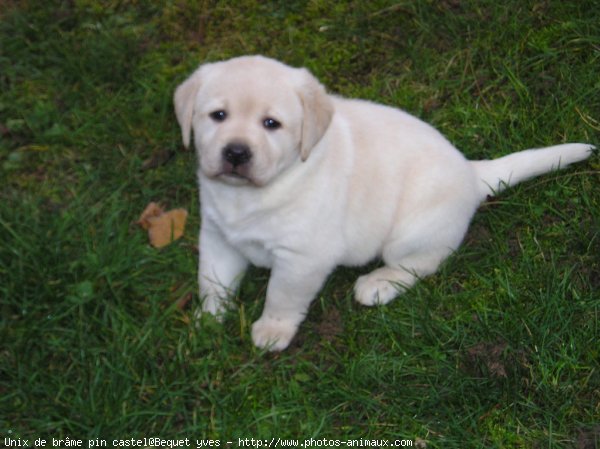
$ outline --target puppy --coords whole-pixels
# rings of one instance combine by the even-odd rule
[[[174,103],[184,145],[189,147],[192,131],[197,152],[202,222],[200,234],[199,281],[203,312],[221,316],[249,263],[271,269],[263,314],[252,326],[252,340],[257,347],[283,351],[292,340],[312,301],[333,269],[339,265],[359,266],[379,257],[385,265],[357,279],[355,286],[356,301],[367,306],[387,303],[423,277],[431,274],[461,243],[473,214],[486,197],[524,180],[587,158],[595,147],[588,144],[568,144],[519,152],[491,161],[469,161],[433,127],[401,110],[360,100],[345,99],[327,94],[323,86],[305,69],[297,69],[261,56],[249,56],[202,65],[175,90]]]

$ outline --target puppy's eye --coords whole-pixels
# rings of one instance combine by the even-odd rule
[[[272,118],[267,118],[263,120],[263,125],[266,129],[273,130],[280,128],[282,126],[280,122]]]
[[[212,119],[217,122],[222,122],[227,118],[227,114],[226,111],[222,110],[216,110],[218,111],[211,112],[209,115],[211,118]]]

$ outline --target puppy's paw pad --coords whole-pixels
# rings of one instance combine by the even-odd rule
[[[252,325],[252,339],[255,345],[262,349],[267,349],[271,351],[280,351],[284,349],[289,345],[297,330],[297,325],[284,320],[278,320],[262,317]]]
[[[354,288],[356,301],[366,306],[384,305],[388,303],[400,294],[397,287],[392,283],[386,280],[378,279],[376,275],[370,274],[359,277]]]

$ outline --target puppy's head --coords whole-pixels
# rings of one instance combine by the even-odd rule
[[[192,128],[199,158],[200,168],[205,176],[235,185],[250,184],[262,187],[297,161],[307,159],[312,149],[320,140],[329,125],[333,112],[332,102],[321,84],[305,69],[295,69],[273,60],[259,56],[247,56],[201,66],[175,90],[174,100],[176,115],[181,128],[184,145],[189,146]]]

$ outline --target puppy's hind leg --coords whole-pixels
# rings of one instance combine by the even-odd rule
[[[448,252],[433,251],[429,253],[413,253],[395,261],[386,260],[386,266],[376,269],[370,273],[359,277],[355,285],[355,299],[360,303],[367,306],[381,305],[386,304],[407,290],[415,284],[419,279],[435,272],[440,263],[447,257]]]
[[[442,262],[458,248],[466,232],[479,200],[473,193],[468,182],[458,186],[453,183],[447,190],[453,191],[452,195],[448,195],[440,201],[441,194],[432,195],[407,205],[397,221],[397,225],[391,232],[382,249],[382,256],[385,266],[359,278],[355,285],[355,298],[359,303],[370,306],[387,303],[408,289],[420,279],[434,273]]]
[[[420,279],[434,273],[442,262],[459,246],[467,229],[472,213],[462,208],[463,213],[455,215],[451,220],[443,220],[438,217],[445,216],[435,209],[412,220],[410,228],[404,227],[395,229],[390,239],[384,246],[382,254],[385,266],[359,278],[355,286],[355,296],[357,301],[364,305],[371,306],[379,304],[385,304],[407,290]]]

